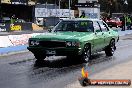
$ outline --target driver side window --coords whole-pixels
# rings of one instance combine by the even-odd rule
[[[106,24],[102,21],[98,21],[99,24],[102,31],[105,32],[109,30]]]
[[[94,22],[93,23],[94,31],[96,32],[98,32],[96,31],[101,32],[101,30],[99,25],[96,21]]]

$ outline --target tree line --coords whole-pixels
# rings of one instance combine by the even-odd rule
[[[128,12],[132,12],[132,8],[131,10],[132,4],[132,0],[102,0],[98,0],[100,4],[101,8],[101,11],[109,13],[119,13]],[[32,0],[30,0],[35,2],[38,3],[42,3],[43,4],[47,2],[49,4],[55,4],[59,5],[59,1],[61,2],[60,5],[60,6],[62,9],[66,9],[69,8],[69,0]],[[79,8],[75,7],[75,4],[79,3],[78,2],[78,0],[71,0],[71,9],[76,10]],[[128,4],[126,6],[125,1],[127,1]]]

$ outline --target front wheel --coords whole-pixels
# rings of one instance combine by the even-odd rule
[[[91,49],[90,45],[85,45],[84,50],[83,48],[83,52],[81,56],[81,60],[86,63],[88,62],[91,57]]]
[[[43,61],[46,57],[45,55],[38,54],[34,54],[34,55],[38,62],[39,61]]]
[[[113,56],[115,49],[116,51],[115,40],[111,40],[110,44],[107,46],[105,50],[106,56]]]

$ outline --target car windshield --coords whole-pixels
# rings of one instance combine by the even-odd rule
[[[61,21],[55,28],[54,32],[55,30],[55,32],[60,31],[71,31],[84,32],[93,32],[93,22],[91,21]]]

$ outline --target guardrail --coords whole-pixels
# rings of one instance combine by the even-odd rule
[[[13,46],[24,45],[28,44],[28,39],[33,35],[31,34],[24,34],[20,35],[12,35],[4,36],[0,36],[0,47],[8,47]]]
[[[33,34],[28,34],[14,35],[0,36],[0,48],[8,47],[13,46],[25,45],[29,44],[28,43],[29,38],[33,37],[31,36],[35,36],[42,33],[31,33]]]

